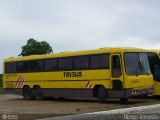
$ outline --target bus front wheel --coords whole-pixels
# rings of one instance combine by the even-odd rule
[[[25,86],[23,89],[23,96],[24,100],[33,100],[35,98],[34,94],[32,90],[29,86]]]
[[[128,98],[120,98],[120,100],[122,103],[126,103],[128,100]]]
[[[104,87],[100,86],[98,89],[98,93],[97,98],[98,102],[103,103],[107,102],[106,101],[107,93],[106,94],[106,89]]]

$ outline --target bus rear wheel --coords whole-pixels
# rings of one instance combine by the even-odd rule
[[[42,90],[40,86],[35,86],[33,90],[34,91],[35,99],[40,100],[44,99],[43,98],[43,95]]]
[[[35,98],[34,94],[32,90],[29,86],[25,86],[23,89],[23,99],[26,100],[33,100]]]
[[[106,94],[106,89],[103,87],[101,86],[98,88],[98,92],[97,97],[98,102],[103,103],[107,102],[106,101],[107,93]]]
[[[123,103],[127,103],[128,99],[129,98],[120,98],[120,101]]]

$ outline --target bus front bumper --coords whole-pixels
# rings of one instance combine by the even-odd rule
[[[115,98],[128,98],[138,96],[150,95],[153,94],[153,87],[149,87],[151,88],[136,89],[129,89],[115,90],[111,89],[107,90],[107,93],[108,97]]]
[[[149,95],[153,94],[153,88],[152,87],[150,88],[141,89],[135,90],[131,90],[132,97],[133,96],[137,96],[144,95]]]

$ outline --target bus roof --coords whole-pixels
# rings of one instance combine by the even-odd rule
[[[159,55],[160,53],[160,49],[151,49],[149,50],[146,51],[149,52],[155,53]]]
[[[146,52],[146,50],[140,48],[126,47],[113,48],[105,47],[106,48],[102,48],[91,50],[85,50],[81,51],[69,52],[64,52],[49,54],[38,55],[34,55],[19,57],[12,57],[5,59],[4,58],[4,62],[18,61],[27,60],[43,59],[51,58],[62,57],[77,56],[83,55],[94,54],[109,53],[116,53],[131,52]]]

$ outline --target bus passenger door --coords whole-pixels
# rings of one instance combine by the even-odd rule
[[[107,94],[111,97],[117,97],[119,98],[124,97],[123,84],[123,75],[122,64],[122,60],[120,54],[111,54],[110,60],[111,62],[110,66],[111,70],[111,81],[112,87],[109,93]]]

